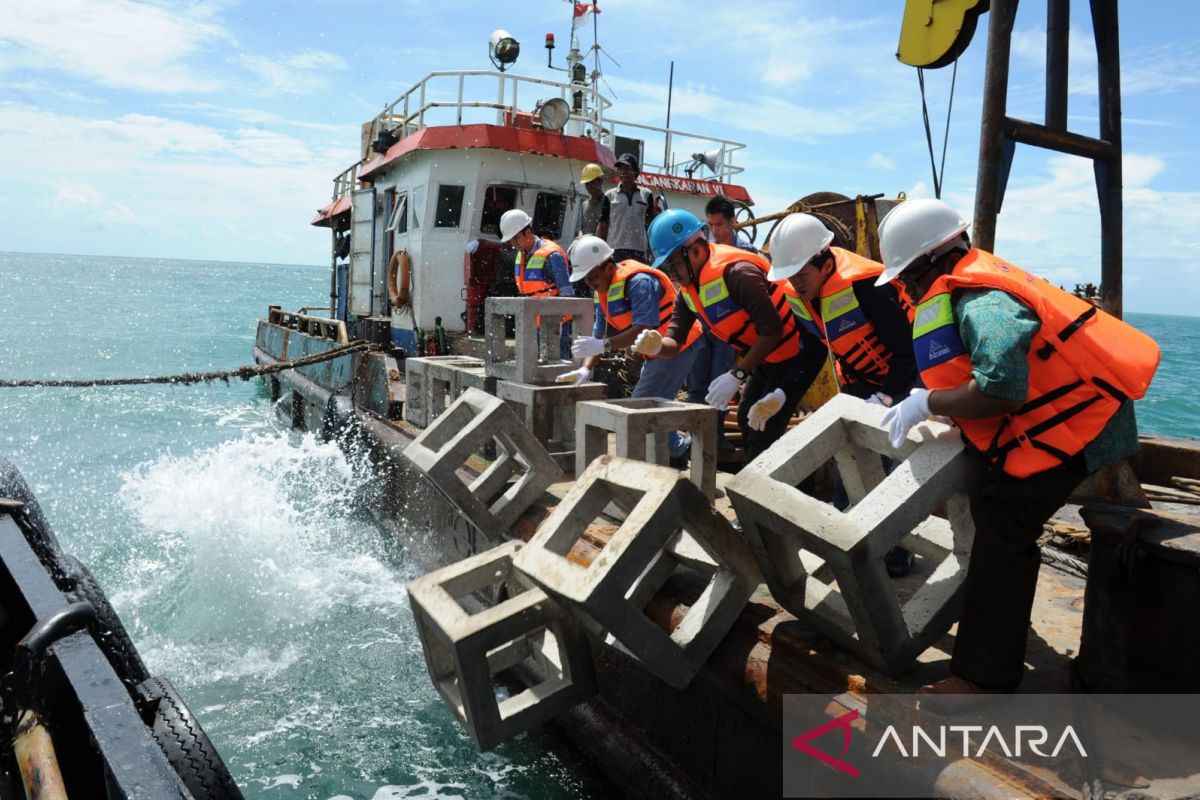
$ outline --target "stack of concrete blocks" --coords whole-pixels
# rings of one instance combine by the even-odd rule
[[[727,486],[735,511],[775,599],[790,612],[875,667],[893,676],[907,671],[919,654],[945,634],[959,615],[961,590],[974,531],[966,495],[980,476],[954,428],[931,421],[915,426],[899,449],[892,447],[880,419],[884,409],[843,394],[836,396],[743,469]],[[920,556],[933,567],[918,590],[902,605],[884,565],[884,555],[899,544]],[[832,458],[852,504],[845,512],[802,492],[797,486]],[[885,476],[881,456],[904,460]]]
[[[476,389],[469,389],[404,450],[404,454],[458,509],[484,536],[499,539],[527,508],[538,499],[549,485],[561,479],[562,470],[504,402]],[[489,443],[496,447],[497,456],[478,478],[465,480],[458,474],[474,453],[482,451]]]
[[[591,335],[594,316],[593,302],[590,298],[536,297],[493,297],[485,300],[485,365],[487,374],[500,379],[520,383],[540,385],[553,383],[556,377],[577,367],[574,363],[560,358],[561,318],[565,315],[573,316],[573,329],[583,335]],[[506,343],[505,316],[513,316],[515,320],[514,353],[510,356]]]
[[[655,398],[631,398],[625,399],[584,402],[576,406],[576,475],[580,475],[595,458],[608,453],[608,436],[615,433],[617,457],[665,465],[669,463],[667,439],[670,431],[683,431],[691,434],[691,448],[689,474],[693,482],[710,502],[715,495],[717,447],[716,417],[709,406]]]
[[[590,648],[578,624],[541,590],[513,570],[513,558],[521,548],[521,542],[511,541],[408,583],[409,597],[428,668],[435,687],[482,752],[490,749],[592,696],[596,691]],[[525,685],[524,690],[500,701],[497,673],[521,666],[508,674]],[[490,605],[475,598],[507,598]]]
[[[587,382],[577,387],[570,384],[543,386],[501,380],[496,387],[496,394],[513,408],[537,440],[543,444],[565,473],[575,470],[576,442],[576,404],[583,401],[604,400],[607,389],[603,383]]]
[[[483,363],[477,359],[460,355],[447,355],[405,359],[405,396],[404,419],[411,424],[423,428],[428,426],[431,420],[444,409],[445,386],[436,401],[437,413],[431,415],[430,408],[434,393],[430,384],[430,378],[433,371],[442,366],[456,365],[479,366]]]
[[[761,580],[751,552],[740,536],[686,477],[672,469],[604,455],[593,462],[514,560],[516,568],[538,584],[597,635],[638,661],[642,667],[673,687],[685,688],[727,633]],[[649,617],[647,607],[679,567],[701,574],[707,586],[670,634]],[[625,520],[586,567],[567,557],[610,502],[625,513]]]
[[[482,359],[470,359],[469,360],[441,362],[429,366],[426,373],[426,389],[428,416],[431,422],[443,413],[448,404],[458,399],[467,389],[473,388],[495,396],[497,379],[487,375]]]

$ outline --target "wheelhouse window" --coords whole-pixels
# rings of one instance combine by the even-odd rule
[[[403,234],[407,232],[408,228],[407,203],[408,195],[404,192],[396,196],[395,201],[387,226],[387,230],[399,234]]]
[[[434,228],[456,228],[460,226],[465,191],[465,187],[460,185],[440,185],[438,192]]]
[[[513,187],[494,185],[488,187],[485,192],[480,227],[481,233],[499,235],[499,222],[502,215],[507,211],[517,207],[517,189]]]
[[[533,217],[533,230],[540,237],[556,240],[561,238],[566,206],[564,195],[546,192],[542,192],[537,195]]]

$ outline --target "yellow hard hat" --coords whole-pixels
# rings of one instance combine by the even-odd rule
[[[581,175],[580,182],[586,184],[598,178],[602,178],[604,173],[602,168],[599,164],[593,163],[588,163],[583,169]]]

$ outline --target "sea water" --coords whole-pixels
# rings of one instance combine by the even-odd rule
[[[336,447],[282,426],[262,386],[236,381],[204,385],[69,389],[0,389],[0,453],[14,461],[35,491],[64,547],[92,567],[153,674],[169,679],[188,701],[248,798],[389,800],[393,798],[602,798],[616,794],[598,772],[550,729],[538,730],[481,755],[450,715],[429,681],[403,586],[424,571],[397,542],[374,527],[360,502],[367,471]],[[256,321],[272,303],[291,308],[328,302],[328,269],[318,267],[0,253],[1,378],[85,378],[160,375],[225,369],[251,363]]]
[[[89,565],[104,586],[152,672],[175,683],[250,798],[602,798],[617,794],[590,765],[549,729],[537,731],[480,755],[446,710],[426,674],[403,585],[422,571],[401,545],[374,528],[360,502],[367,471],[335,446],[285,429],[260,385],[238,381],[195,386],[68,389],[0,389],[0,453],[14,460],[31,483],[65,547]],[[250,363],[257,319],[274,303],[290,309],[328,302],[328,269],[320,267],[0,253],[1,378],[89,378],[158,375],[225,369]],[[1191,397],[1200,365],[1200,318],[1129,314],[1129,320],[1159,340],[1165,359],[1147,398],[1137,405],[1143,432],[1200,438],[1200,416]]]

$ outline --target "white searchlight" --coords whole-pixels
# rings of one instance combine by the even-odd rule
[[[499,71],[503,71],[517,60],[520,49],[519,43],[508,31],[501,29],[497,29],[489,36],[489,58]]]
[[[570,108],[566,101],[560,98],[553,98],[539,101],[535,109],[536,120],[544,130],[555,132],[563,130],[570,118]]]

